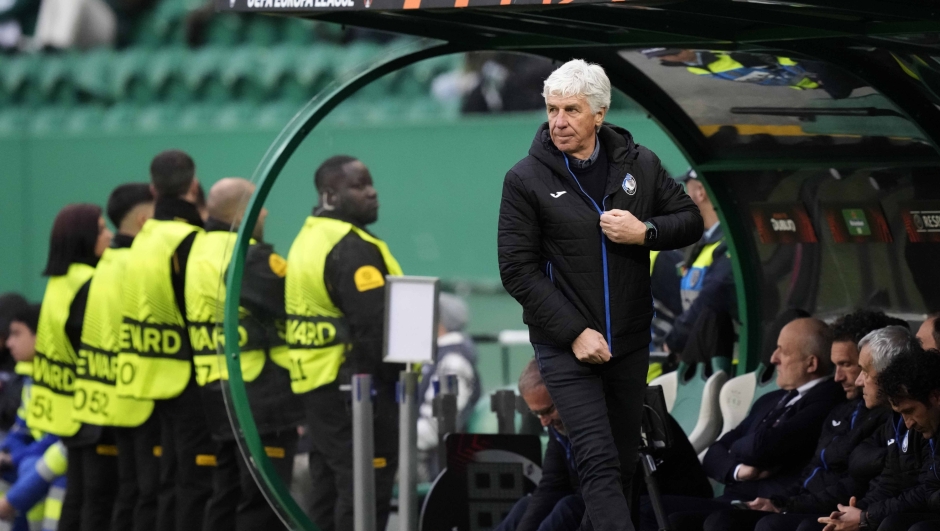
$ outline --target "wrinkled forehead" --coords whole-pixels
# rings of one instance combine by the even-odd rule
[[[550,95],[545,96],[546,106],[551,107],[563,108],[567,107],[576,106],[588,109],[589,105],[585,96],[580,94],[571,96]]]

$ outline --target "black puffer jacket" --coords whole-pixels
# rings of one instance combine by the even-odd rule
[[[878,475],[883,467],[884,457],[884,448],[866,454],[875,464],[877,471],[867,473],[859,471],[861,475],[853,476],[850,463],[862,443],[872,437],[874,433],[882,430],[891,414],[889,408],[866,409],[863,399],[855,399],[835,407],[823,423],[822,430],[814,456],[803,472],[799,482],[784,496],[772,498],[773,503],[779,508],[795,513],[824,513],[832,510],[840,503],[844,503],[852,496],[860,497],[865,494],[869,480]],[[856,486],[864,487],[857,490]]]
[[[908,430],[899,414],[894,413],[889,418],[881,431],[872,436],[887,448],[883,472],[871,482],[865,497],[858,502],[858,506],[868,513],[868,520],[872,529],[876,528],[888,515],[906,512],[926,512],[928,503],[927,487],[921,474],[932,462],[930,443],[918,432]]]
[[[513,167],[505,176],[499,218],[498,249],[501,278],[506,289],[523,307],[523,320],[529,325],[531,341],[566,348],[588,327],[604,334],[615,357],[644,347],[649,343],[652,302],[650,292],[649,251],[680,248],[695,243],[703,234],[703,222],[698,209],[679,184],[668,176],[654,153],[634,143],[629,131],[609,124],[602,126],[598,135],[609,162],[607,185],[603,205],[595,205],[568,169],[565,155],[554,147],[546,123],[539,128],[527,156]],[[641,221],[650,221],[658,228],[658,239],[653,247],[616,244],[605,238],[599,226],[600,212],[613,209],[628,210]]]

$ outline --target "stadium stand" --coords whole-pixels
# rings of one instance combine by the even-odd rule
[[[405,41],[396,37],[385,43],[361,39],[342,44],[342,31],[304,20],[210,13],[197,38],[187,34],[197,31],[188,19],[205,6],[193,0],[162,0],[136,21],[124,48],[0,55],[0,133],[45,131],[51,126],[77,133],[118,128],[143,130],[189,128],[209,125],[224,129],[248,125],[279,128],[308,100],[338,78],[378,59]],[[456,55],[428,61],[385,77],[363,90],[329,118],[333,123],[380,122],[392,119],[418,120],[456,113],[430,96],[430,83],[437,75],[460,68],[464,57]],[[187,45],[194,40],[203,42],[198,48]],[[27,111],[33,119],[25,121]]]

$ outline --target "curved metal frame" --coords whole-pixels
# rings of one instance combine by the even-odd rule
[[[316,525],[309,520],[280,480],[266,453],[248,403],[239,357],[239,334],[238,330],[240,291],[246,254],[251,236],[250,227],[254,227],[265,200],[284,166],[305,138],[324,117],[345,99],[378,78],[425,59],[462,51],[459,47],[450,44],[424,43],[417,45],[418,50],[411,50],[373,66],[338,87],[320,101],[316,98],[297,114],[274,141],[259,165],[253,177],[257,187],[248,204],[245,217],[239,228],[226,281],[227,295],[224,310],[225,358],[229,376],[226,400],[231,402],[228,409],[235,411],[235,417],[229,416],[235,432],[242,435],[236,438],[243,454],[255,462],[256,466],[252,473],[259,484],[263,483],[271,489],[262,489],[269,501],[283,507],[295,528],[307,531],[319,531]]]
[[[245,227],[253,227],[264,203],[279,174],[302,141],[326,115],[344,100],[376,79],[422,60],[452,53],[471,51],[467,46],[441,43],[424,45],[375,65],[335,89],[320,102],[316,97],[285,127],[266,153],[253,176],[258,185],[249,202],[245,222],[240,225],[226,282],[229,294],[224,309],[225,355],[229,374],[227,400],[231,402],[229,409],[234,410],[233,427],[244,437],[238,439],[242,452],[253,459],[257,466],[256,480],[271,487],[268,500],[285,508],[288,518],[301,529],[318,531],[317,527],[309,521],[281,482],[265,452],[247,401],[239,360],[237,324],[241,281],[250,234]],[[583,48],[580,54],[601,64],[616,64],[617,68],[609,68],[612,84],[630,96],[646,109],[686,155],[695,167],[708,165],[710,154],[694,124],[660,88],[611,49],[600,50]],[[731,197],[720,194],[714,196],[721,220],[731,230],[729,247],[733,255],[733,267],[738,283],[739,314],[742,322],[741,349],[750,363],[738,370],[750,370],[756,362],[761,323],[747,319],[746,303],[757,303],[755,285],[748,289],[748,280],[753,280],[744,266],[743,259],[735,250],[734,240],[748,235],[737,219],[725,219],[724,208],[730,206]],[[890,84],[869,69],[864,69],[856,57],[835,57],[832,53],[800,49],[804,54],[821,58],[835,64],[854,63],[856,74],[876,88],[911,118],[933,114],[937,111],[899,102],[899,96],[912,90],[902,84]],[[555,60],[565,60],[571,52],[550,48],[504,50],[543,56]],[[912,119],[936,148],[939,135],[936,127],[924,125]],[[703,175],[709,193],[715,193]]]

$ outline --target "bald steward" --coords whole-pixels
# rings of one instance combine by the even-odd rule
[[[245,213],[249,199],[256,189],[255,185],[246,179],[237,177],[228,177],[220,180],[213,185],[209,192],[207,200],[207,210],[209,218],[236,228],[240,225]],[[252,232],[252,237],[260,242],[263,238],[264,223],[268,213],[266,208],[262,208]]]

